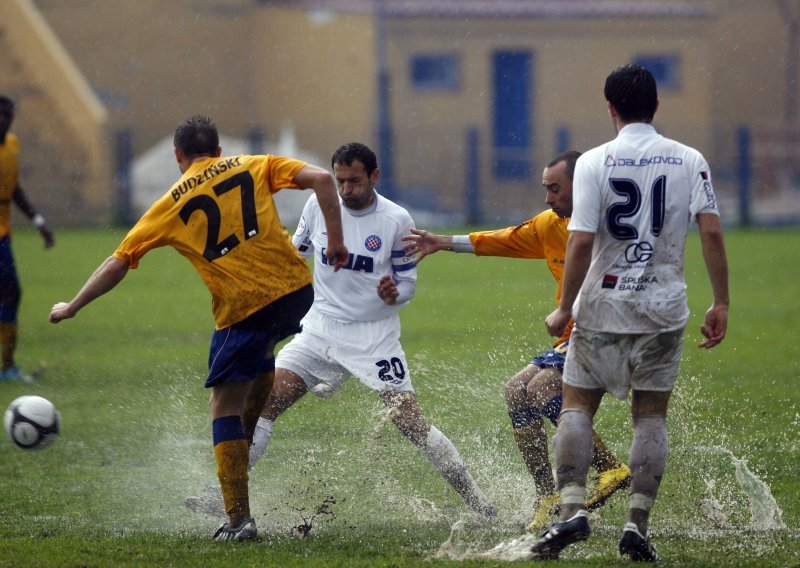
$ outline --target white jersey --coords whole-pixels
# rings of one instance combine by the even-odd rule
[[[624,126],[614,140],[588,151],[577,160],[573,182],[573,212],[568,229],[595,234],[591,265],[573,308],[576,325],[582,329],[615,333],[650,333],[684,328],[689,316],[683,271],[685,242],[689,224],[697,214],[718,214],[709,168],[702,154],[694,149],[662,136],[649,124],[635,123]]]
[[[415,224],[407,210],[375,192],[375,202],[365,211],[352,211],[342,205],[342,222],[345,244],[350,253],[347,265],[336,273],[327,262],[325,251],[327,244],[327,229],[316,196],[312,195],[305,205],[293,242],[302,256],[314,256],[314,303],[312,309],[338,321],[374,321],[392,316],[414,296],[417,273],[415,259],[405,256],[401,237],[409,235]],[[401,290],[403,302],[388,306],[377,294],[378,283],[384,275],[391,275]]]

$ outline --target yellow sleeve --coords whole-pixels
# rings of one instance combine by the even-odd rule
[[[292,189],[307,189],[305,188],[299,188],[294,182],[294,178],[308,163],[296,159],[269,155],[268,158],[268,167],[269,185],[272,193],[275,193],[281,189],[287,188]]]
[[[469,233],[469,237],[475,250],[475,254],[481,256],[497,256],[519,258],[541,259],[545,258],[545,251],[541,237],[536,229],[535,217],[519,225],[502,229]]]
[[[134,269],[138,267],[139,260],[150,250],[166,245],[163,229],[171,223],[162,211],[162,198],[152,206],[150,210],[134,225],[114,252],[112,256],[127,263],[130,269]]]

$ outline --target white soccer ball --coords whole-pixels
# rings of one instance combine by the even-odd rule
[[[59,433],[60,423],[60,414],[54,405],[46,399],[38,396],[21,396],[13,401],[5,412],[4,421],[4,430],[18,447],[29,450],[43,448],[52,443]]]

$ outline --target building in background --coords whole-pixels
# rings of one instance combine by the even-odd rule
[[[530,191],[538,186],[544,161],[563,148],[589,149],[614,135],[600,90],[607,74],[618,64],[636,60],[651,69],[659,80],[661,105],[655,125],[664,133],[700,148],[711,162],[723,210],[728,221],[778,219],[800,214],[800,128],[797,116],[798,2],[787,0],[493,0],[190,0],[124,2],[120,0],[0,0],[5,15],[7,4],[37,9],[107,115],[101,122],[106,142],[94,152],[108,154],[105,189],[89,189],[79,155],[69,144],[44,145],[60,131],[68,131],[69,113],[56,103],[65,78],[33,76],[40,63],[27,60],[30,39],[8,32],[5,17],[0,24],[0,69],[16,69],[9,94],[21,101],[17,126],[27,152],[40,143],[45,153],[64,154],[70,174],[28,156],[28,174],[36,169],[36,186],[55,187],[53,210],[62,192],[82,197],[63,213],[62,223],[109,222],[126,198],[125,164],[151,149],[191,113],[212,115],[225,135],[249,141],[251,149],[275,147],[282,131],[291,126],[299,146],[326,160],[332,149],[346,141],[361,140],[378,149],[385,177],[384,189],[402,203],[439,214],[433,219],[501,223],[526,219],[544,200]],[[80,213],[100,200],[107,208],[105,217]],[[36,106],[23,100],[34,95]]]

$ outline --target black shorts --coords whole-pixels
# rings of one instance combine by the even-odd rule
[[[254,380],[257,375],[274,369],[274,356],[270,348],[289,336],[298,333],[301,329],[300,322],[312,305],[314,294],[311,284],[280,298],[240,322],[221,330],[215,330],[211,342],[209,358],[209,373],[205,383],[206,387],[228,382],[248,382]]]

